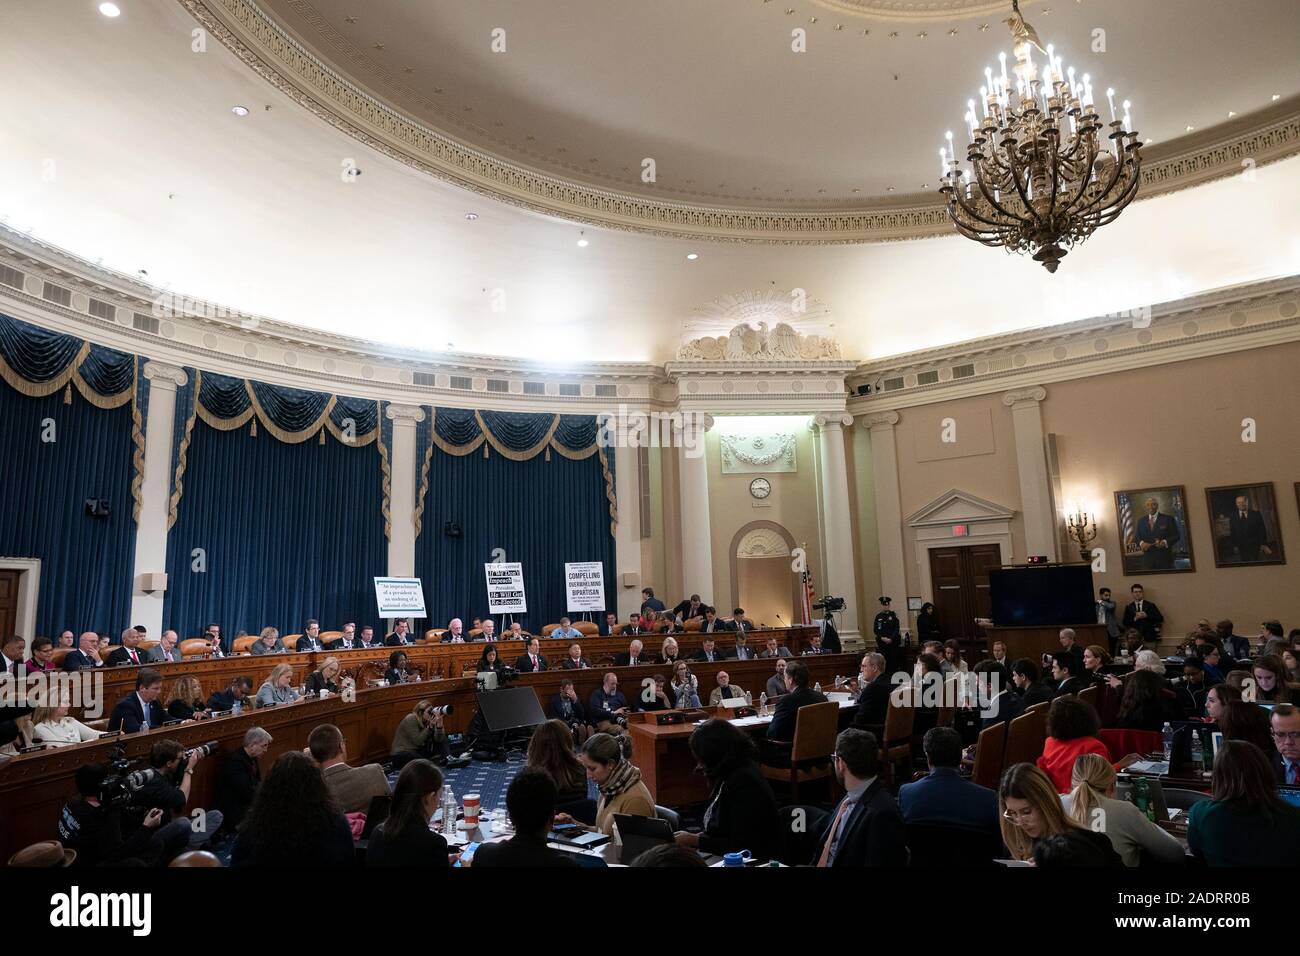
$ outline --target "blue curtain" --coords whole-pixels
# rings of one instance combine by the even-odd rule
[[[74,390],[67,404],[61,391],[43,398],[29,398],[0,380],[0,444],[6,456],[0,474],[0,555],[41,558],[36,634],[54,636],[67,627],[75,631],[91,630],[116,636],[129,624],[136,528],[132,495],[133,416],[131,403],[109,409],[96,407]],[[112,513],[108,518],[94,518],[85,514],[84,501],[90,497],[107,499]],[[52,423],[54,441],[42,441],[42,434],[51,435],[46,419]],[[132,364],[127,362],[127,388]],[[6,350],[6,361],[15,354]]]
[[[485,617],[488,613],[484,565],[492,560],[494,548],[504,550],[505,560],[522,562],[529,613],[518,619],[527,630],[555,622],[567,610],[563,571],[564,562],[601,561],[605,566],[606,607],[614,607],[615,546],[611,528],[605,479],[598,454],[582,460],[571,460],[553,451],[549,460],[541,453],[526,461],[511,460],[493,452],[485,459],[480,451],[457,457],[434,448],[431,454],[428,489],[424,499],[421,533],[416,544],[416,574],[422,579],[431,626],[443,626],[453,617]],[[447,521],[460,524],[464,537],[452,538],[443,534]],[[426,447],[428,439],[421,437],[420,448]]]
[[[193,636],[209,623],[217,623],[228,638],[243,630],[253,634],[268,624],[285,633],[300,632],[307,617],[319,618],[323,629],[335,629],[348,621],[378,624],[372,577],[386,575],[387,549],[381,510],[382,473],[377,443],[352,448],[332,438],[289,445],[263,433],[251,438],[247,426],[223,432],[197,420],[193,426],[176,521],[168,540],[169,585],[164,619],[182,635]],[[207,570],[194,572],[192,552],[204,548]],[[207,403],[210,375],[202,375],[202,400]]]

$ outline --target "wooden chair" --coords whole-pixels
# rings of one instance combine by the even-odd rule
[[[555,623],[553,624],[545,624],[541,633],[549,638],[553,631],[560,628],[560,623]]]
[[[1099,707],[1099,686],[1094,684],[1085,688],[1077,694],[1078,699],[1093,706],[1095,710]]]
[[[702,628],[705,619],[702,617],[694,617],[683,622],[683,632],[688,633],[692,633],[699,632]]]
[[[62,670],[63,662],[67,655],[72,652],[75,648],[56,648],[53,652],[52,663],[57,670]]]
[[[469,631],[466,640],[471,641],[478,640],[482,635],[482,627],[477,628],[473,628]]]
[[[794,739],[790,746],[789,767],[760,766],[764,776],[771,780],[786,782],[790,785],[793,801],[799,803],[799,784],[833,777],[829,761],[834,749],[839,711],[838,703],[829,701],[825,703],[804,705],[797,712]],[[777,746],[785,746],[782,742],[768,741]]]
[[[296,652],[297,646],[297,642],[303,635],[300,633],[281,635],[281,642],[288,652]]]
[[[1044,710],[1032,709],[1013,721],[1008,725],[1004,761],[1004,767],[1009,767],[1019,763],[1028,763],[1033,764],[1042,753],[1046,737],[1046,719]]]
[[[890,694],[890,705],[887,711],[880,751],[887,784],[892,788],[899,775],[896,769],[900,762],[910,763],[912,750],[911,746],[915,717],[914,687],[906,683]]]
[[[159,646],[161,640],[155,639],[146,639],[137,643],[137,652],[143,656],[148,654],[151,649]]]
[[[426,644],[440,643],[443,637],[447,632],[447,628],[432,628],[425,631],[421,641]]]
[[[599,636],[599,627],[595,622],[589,621],[576,621],[571,625],[585,636]]]
[[[383,679],[386,669],[386,664],[376,661],[366,661],[358,665],[349,672],[358,688],[364,688],[372,686]]]
[[[332,630],[330,631],[323,631],[319,633],[319,641],[327,648],[342,637],[343,632],[339,630]]]
[[[1004,765],[1007,736],[1007,721],[1002,721],[983,730],[977,738],[973,769],[971,778],[973,783],[996,790],[999,784]]]
[[[211,645],[209,641],[203,638],[190,638],[180,642],[179,647],[185,660],[200,658],[209,653],[211,649]]]
[[[237,654],[247,654],[251,652],[251,647],[261,638],[257,635],[246,635],[235,639],[232,645],[232,653]]]

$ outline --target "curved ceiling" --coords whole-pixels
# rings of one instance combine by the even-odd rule
[[[467,352],[551,361],[666,361],[686,338],[723,332],[736,321],[755,318],[754,304],[802,293],[809,305],[800,330],[837,336],[846,358],[868,359],[1167,301],[1218,287],[1300,272],[1300,156],[1139,204],[1070,254],[1055,277],[1030,262],[952,236],[900,243],[820,246],[691,241],[585,226],[586,249],[576,246],[582,226],[484,197],[423,173],[353,138],[251,70],[221,42],[196,43],[194,18],[178,0],[118,0],[121,17],[100,17],[95,0],[68,0],[57,4],[30,2],[0,6],[0,81],[7,90],[4,149],[0,149],[0,215],[9,225],[96,262],[177,292],[304,327],[427,350]],[[1186,36],[1151,72],[1205,44]],[[746,0],[726,5],[742,19],[764,4]],[[1295,88],[1293,69],[1273,76],[1280,93]],[[1229,70],[1220,81],[1231,94],[1237,76]],[[1216,161],[1237,165],[1231,152]]]
[[[467,146],[540,176],[635,197],[727,209],[819,212],[870,209],[908,194],[933,206],[937,186],[933,157],[948,128],[960,131],[967,98],[977,96],[984,68],[1009,48],[1009,0],[740,0],[566,0],[544,3],[509,0],[201,0],[218,13],[254,2],[334,71],[382,102]],[[1300,92],[1300,20],[1294,0],[1251,0],[1249,16],[1221,0],[1181,0],[1163,4],[1125,0],[1042,0],[1024,5],[1025,15],[1079,73],[1131,100],[1143,138],[1161,145],[1284,97]],[[235,31],[253,35],[253,21],[244,13]],[[653,160],[653,181],[647,181],[646,160]]]

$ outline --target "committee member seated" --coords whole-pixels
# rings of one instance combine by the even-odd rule
[[[495,632],[495,623],[491,616],[482,620],[479,627],[480,635],[474,639],[489,642],[497,640]]]
[[[710,636],[706,636],[702,641],[702,649],[695,656],[696,662],[707,662],[709,663],[720,662],[726,659],[726,655],[718,648],[714,639]]]
[[[878,745],[872,733],[850,727],[838,734],[832,759],[836,779],[845,793],[818,838],[816,851],[811,863],[819,867],[901,867],[906,865],[907,857],[904,826],[897,804],[881,780]]]
[[[100,652],[100,639],[98,634],[94,632],[85,632],[80,635],[78,648],[68,653],[63,659],[63,671],[74,672],[84,668],[91,668],[103,666],[103,662]]]
[[[371,834],[366,850],[365,861],[366,866],[394,866],[447,869],[451,863],[445,838],[430,829],[430,821],[438,808],[443,782],[441,771],[430,760],[416,759],[409,762],[402,768],[393,791],[389,815]]]
[[[798,710],[805,705],[827,702],[827,697],[809,687],[811,676],[806,664],[796,658],[787,662],[784,677],[787,693],[778,698],[775,710],[766,735],[768,740],[786,743],[793,742]],[[765,754],[765,762],[769,759]]]
[[[1003,842],[1011,858],[1022,861],[1033,860],[1036,846],[1043,840],[1065,833],[1071,833],[1094,844],[1096,854],[1111,865],[1119,866],[1122,862],[1107,837],[1084,826],[1066,814],[1056,787],[1043,771],[1026,762],[1010,766],[1004,773],[1000,782],[998,803],[999,821]],[[1068,702],[1074,698],[1065,697],[1058,700]]]
[[[809,637],[807,646],[801,652],[801,656],[814,656],[829,653],[828,649],[823,646],[821,634],[815,633]]]
[[[1195,856],[1212,866],[1262,866],[1293,867],[1300,856],[1300,810],[1288,804],[1278,795],[1275,774],[1264,751],[1249,742],[1224,740],[1214,761],[1212,776],[1212,799],[1193,804],[1188,817],[1188,845]]]
[[[163,679],[160,671],[149,667],[142,667],[137,674],[135,691],[118,701],[110,714],[108,730],[134,733],[144,729],[153,729],[161,726],[167,719],[165,711],[158,699],[161,695]]]
[[[1084,753],[1094,753],[1109,758],[1109,750],[1097,736],[1101,721],[1092,705],[1073,696],[1068,695],[1056,698],[1048,710],[1046,731],[1047,735],[1042,754],[1035,764],[1048,775],[1060,794],[1068,793],[1072,786],[1072,771],[1076,758]]]
[[[744,634],[748,631],[753,629],[752,623],[746,618],[744,609],[738,607],[732,610],[734,612],[730,621],[731,625],[730,629],[740,635]]]
[[[776,698],[789,693],[786,686],[785,679],[786,658],[777,658],[775,662],[775,673],[767,681],[765,690],[770,702],[774,702]]]
[[[540,654],[540,640],[534,636],[528,643],[526,652],[518,657],[515,662],[515,669],[521,672],[541,672],[549,669],[549,664],[545,656]]]
[[[729,621],[722,619],[717,616],[716,609],[708,606],[705,610],[704,620],[700,628],[701,632],[705,633],[728,632],[734,629]]]
[[[567,654],[559,663],[560,669],[586,669],[590,668],[590,662],[583,656],[581,645],[575,641],[569,645]]]
[[[618,620],[618,615],[614,612],[606,612],[604,623],[600,627],[600,632],[601,636],[615,636],[621,633],[622,626]]]
[[[356,632],[356,624],[352,622],[347,622],[343,625],[341,634],[329,648],[334,651],[359,649],[364,645]]]
[[[628,651],[616,654],[614,658],[614,666],[620,667],[637,666],[655,663],[651,655],[645,655],[643,642],[635,638],[629,645]]]
[[[738,627],[734,633],[734,643],[726,648],[726,658],[736,660],[749,660],[756,659],[757,655],[753,647],[748,644],[746,632]]]
[[[385,672],[384,679],[387,685],[391,686],[418,679],[418,675],[411,667],[408,656],[404,650],[394,650],[389,655],[389,666]]]
[[[95,740],[101,736],[100,732],[93,729],[70,716],[70,707],[65,703],[57,707],[36,707],[32,716],[33,731],[32,735],[33,743],[51,746],[62,746]]]
[[[765,647],[759,656],[763,658],[769,658],[782,657],[786,658],[793,657],[788,648],[780,644],[776,636],[767,638]]]
[[[256,703],[257,707],[264,707],[291,703],[298,700],[301,696],[296,688],[290,686],[293,678],[293,666],[287,663],[282,663],[276,665],[257,692]]]
[[[524,641],[532,637],[522,627],[519,622],[512,622],[502,635],[502,640],[519,641]]]
[[[617,735],[626,733],[626,714],[637,708],[630,706],[626,697],[618,688],[618,677],[614,672],[604,674],[602,686],[593,691],[589,699],[587,711],[589,721],[602,733],[608,735]]]
[[[465,639],[463,632],[463,622],[459,617],[451,619],[447,629],[441,637],[441,643],[463,643]]]
[[[395,624],[394,631],[387,636],[384,642],[386,646],[404,646],[415,643],[409,633],[409,622],[404,618],[398,618]]]
[[[691,671],[688,663],[683,660],[676,663],[673,673],[673,678],[669,686],[669,690],[674,708],[679,709],[696,709],[701,706],[698,694],[698,679]]]
[[[889,677],[885,672],[886,663],[883,654],[872,652],[863,655],[861,661],[857,689],[858,696],[852,726],[866,730],[882,728],[886,720],[892,686]]]
[[[232,834],[237,831],[252,804],[262,780],[259,759],[264,756],[272,740],[271,735],[261,727],[253,727],[246,732],[239,748],[224,758],[215,783],[213,806],[223,814],[223,828]]]
[[[587,773],[587,777],[597,786],[600,796],[598,800],[595,827],[587,827],[610,835],[613,829],[615,813],[648,817],[655,816],[653,797],[641,779],[641,771],[624,758],[621,744],[618,738],[604,733],[596,733],[583,744],[579,754],[579,759]],[[561,813],[555,816],[556,823],[579,823],[569,815]]]
[[[689,748],[711,789],[702,833],[679,831],[674,835],[676,844],[716,855],[748,850],[759,860],[775,857],[780,851],[781,835],[776,798],[758,766],[754,744],[746,733],[725,720],[710,719],[696,727],[689,740]]]
[[[383,639],[376,634],[372,625],[365,625],[360,630],[360,646],[363,648],[374,648],[384,646]]]
[[[674,617],[684,622],[691,619],[704,616],[707,606],[703,604],[698,594],[692,594],[690,598],[682,601],[671,610]]]
[[[518,773],[508,787],[506,797],[507,812],[515,827],[515,835],[506,841],[482,844],[476,851],[469,865],[475,868],[552,867],[575,867],[579,865],[570,854],[549,848],[547,837],[551,827],[558,794],[556,784],[544,770],[527,768]]]
[[[250,650],[251,655],[262,655],[283,653],[287,650],[281,640],[277,629],[269,626],[262,629],[258,640],[251,645]]]
[[[338,694],[340,690],[339,676],[341,668],[338,658],[331,655],[325,658],[312,673],[307,676],[305,683],[305,692],[310,693],[317,693],[326,692],[330,694]]]
[[[183,720],[181,721],[204,719],[208,717],[209,713],[202,695],[202,688],[198,678],[191,674],[175,677],[160,699],[170,720]]]
[[[322,775],[335,801],[344,813],[366,812],[373,796],[389,796],[390,790],[387,779],[379,764],[373,763],[353,768],[346,764],[346,743],[340,730],[332,724],[322,724],[313,729],[308,738],[308,750],[321,769]]]
[[[109,653],[105,660],[105,666],[111,667],[122,666],[136,666],[146,663],[144,653],[139,651],[140,633],[134,628],[127,628],[121,634],[121,646]]]
[[[898,797],[899,808],[905,823],[941,824],[963,826],[992,832],[998,829],[997,793],[991,789],[973,783],[963,778],[959,770],[962,754],[961,736],[951,727],[933,727],[923,737],[923,748],[930,773],[923,779],[900,786]]]
[[[581,744],[595,731],[589,722],[587,713],[577,694],[573,680],[566,677],[562,682],[559,691],[549,699],[546,713],[549,719],[562,721],[571,732],[573,743]]]
[[[332,796],[316,763],[300,750],[290,750],[279,757],[259,789],[235,841],[231,856],[231,866],[286,867],[322,869],[351,866],[355,861],[354,843],[348,821]]]
[[[146,654],[146,659],[149,663],[182,662],[184,657],[178,646],[178,637],[175,630],[166,630],[162,632],[159,644],[149,650]]]
[[[678,643],[675,638],[669,636],[664,640],[658,662],[667,666],[670,670],[675,667],[678,661],[683,659]]]
[[[1072,773],[1072,790],[1061,797],[1066,814],[1085,827],[1099,830],[1106,835],[1125,866],[1134,867],[1139,866],[1144,851],[1158,864],[1180,864],[1185,862],[1185,852],[1177,839],[1151,821],[1132,802],[1115,799],[1117,775],[1108,759],[1098,754],[1082,754],[1076,759]]]
[[[716,677],[717,685],[710,693],[709,707],[719,707],[724,700],[739,699],[745,699],[745,691],[737,685],[731,685],[729,674],[725,671],[719,671]]]
[[[427,699],[416,702],[412,712],[403,717],[395,730],[391,748],[390,762],[396,770],[412,760],[419,759],[445,760],[449,752],[449,744],[444,725],[443,709]]]
[[[561,616],[558,627],[552,630],[550,637],[556,639],[560,639],[575,640],[581,637],[581,632],[572,626],[571,619],[567,616]]]
[[[238,676],[233,679],[226,689],[214,692],[209,698],[207,704],[207,709],[211,712],[241,711],[248,696],[252,691],[253,683],[251,678],[247,676]]]

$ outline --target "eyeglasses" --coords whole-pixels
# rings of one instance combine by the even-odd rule
[[[1031,817],[1032,817],[1035,811],[1031,808],[1018,811],[1014,811],[1008,810],[1003,812],[1003,817],[1010,822],[1016,825],[1021,825]]]
[[[1279,741],[1292,742],[1300,742],[1300,731],[1271,731],[1272,736]]]

